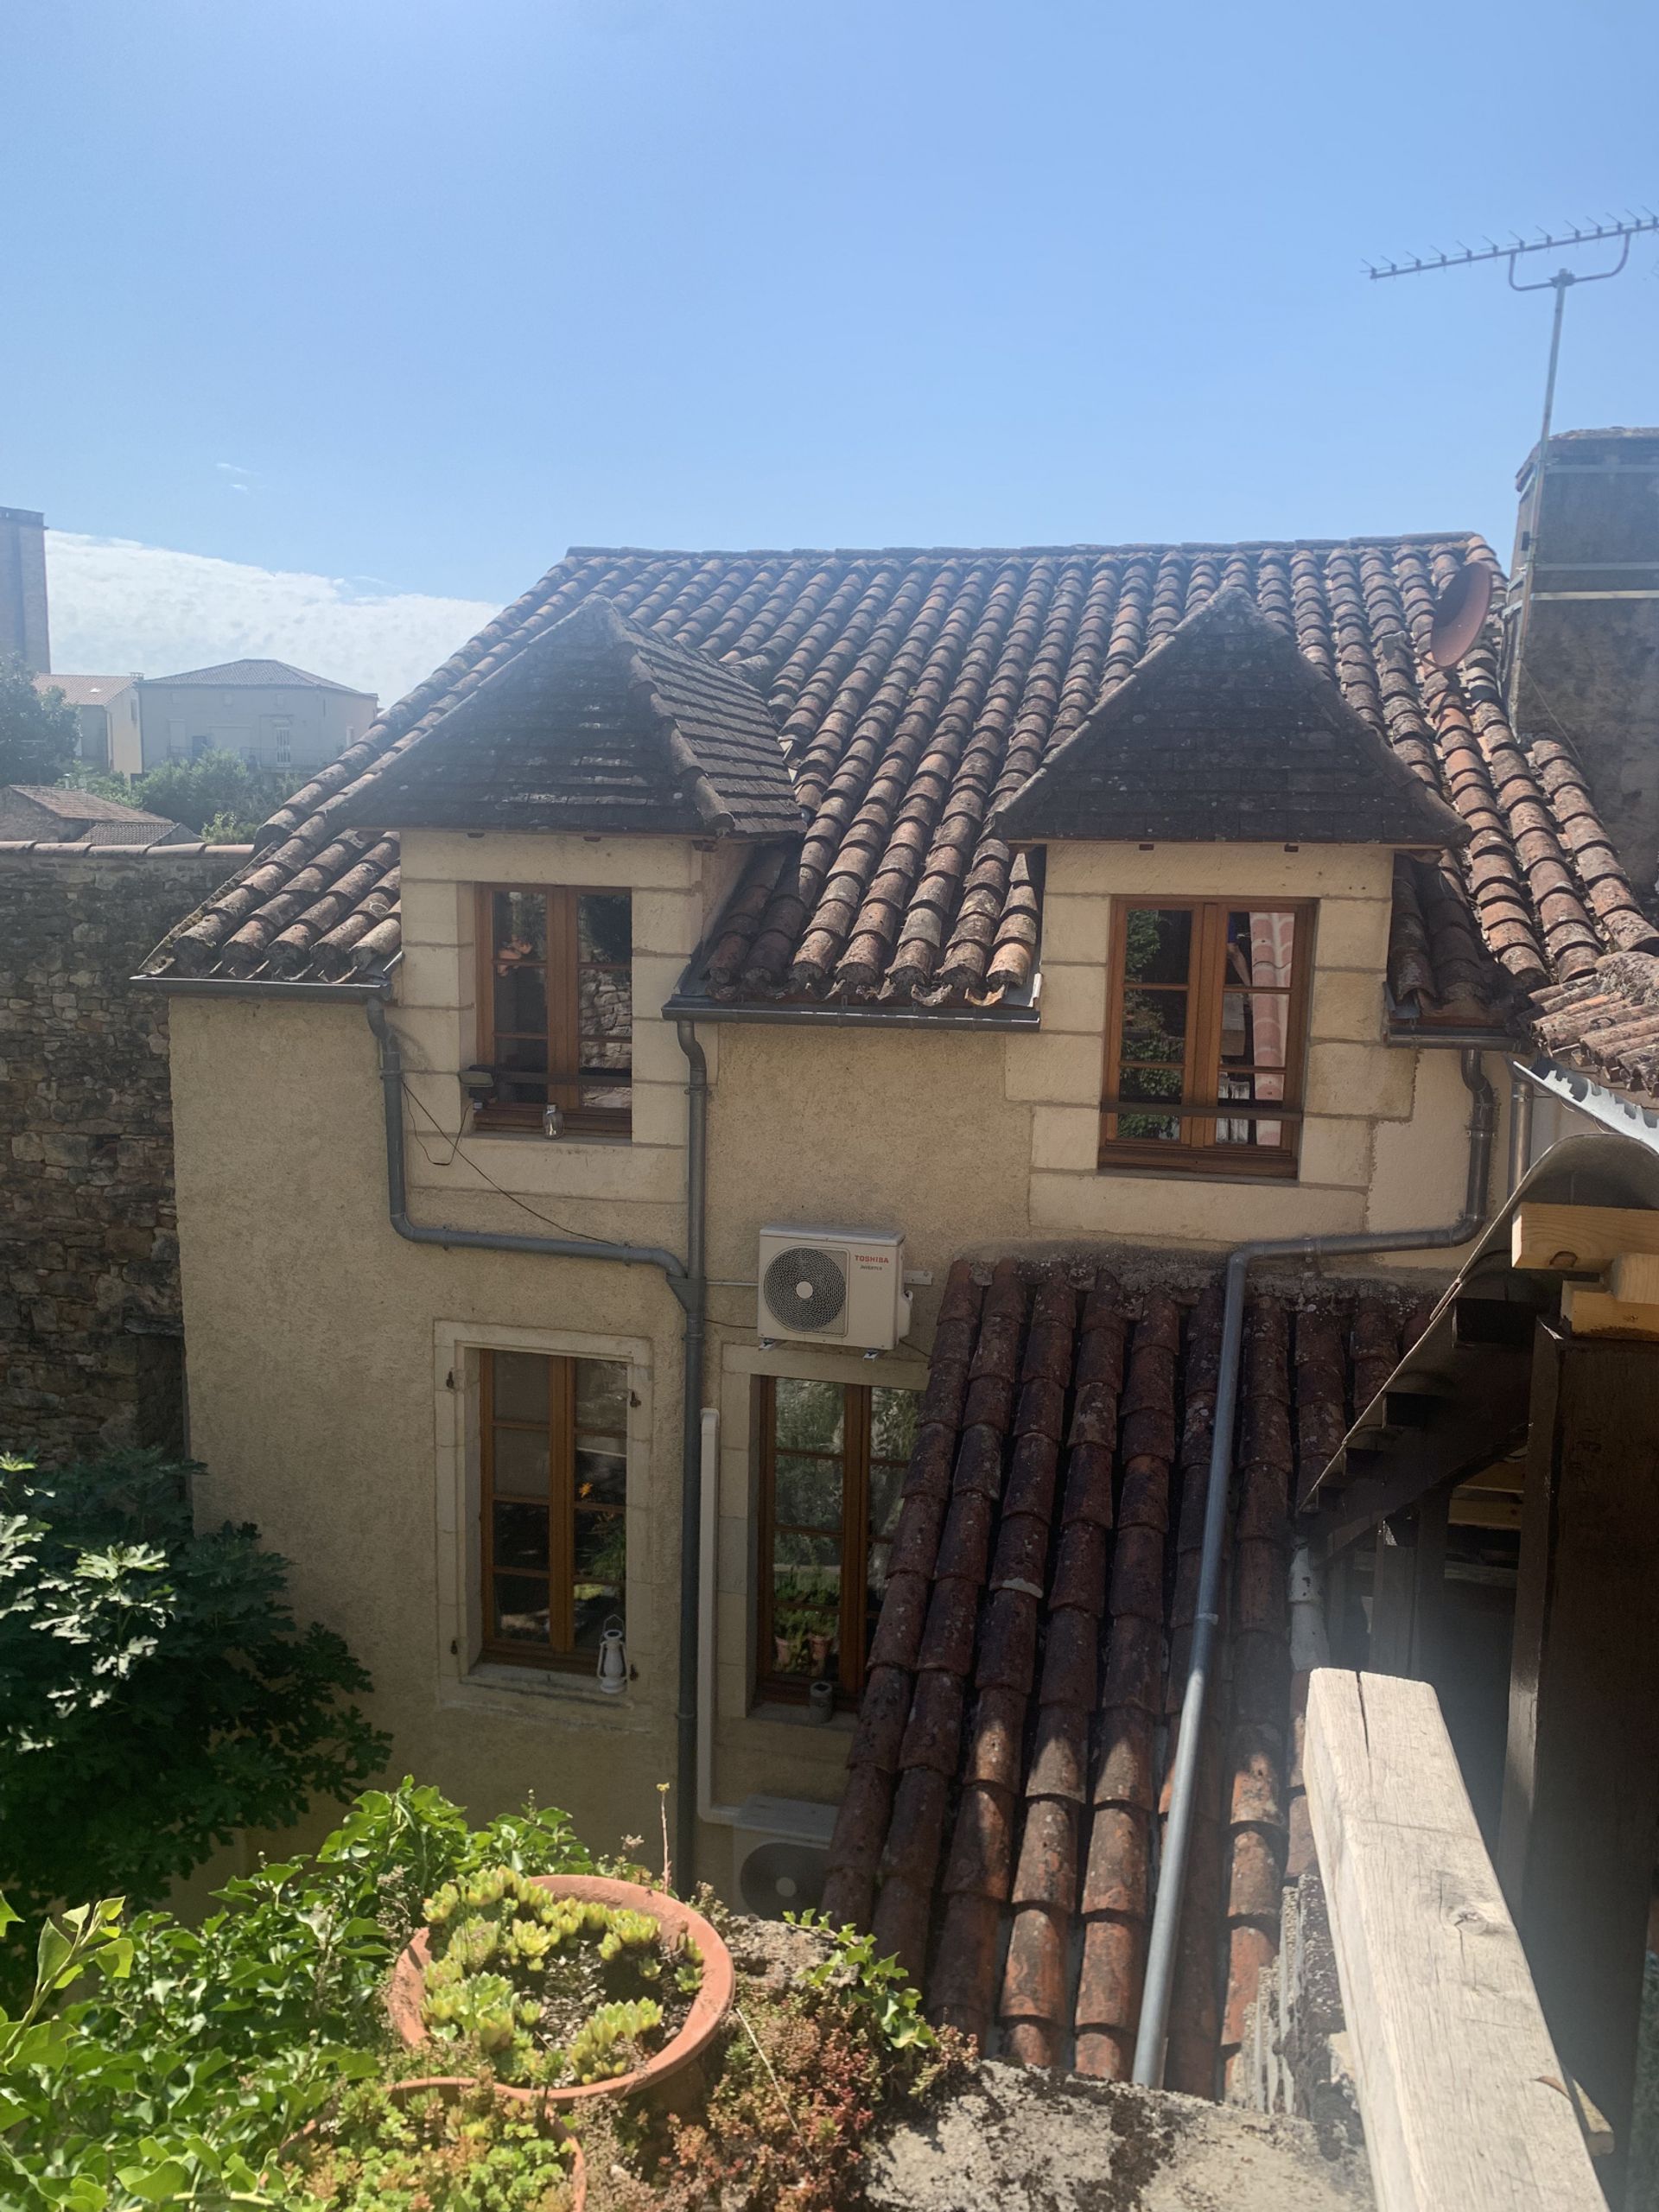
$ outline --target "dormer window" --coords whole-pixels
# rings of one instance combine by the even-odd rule
[[[552,1109],[563,1132],[626,1137],[630,1133],[632,1094],[632,922],[630,894],[626,891],[489,886],[480,890],[480,1058],[494,1076],[493,1090],[478,1112],[480,1126],[545,1129]]]
[[[1224,899],[1116,900],[1100,1165],[1156,1168],[1163,1172],[1294,1176],[1298,1155],[1313,908],[1285,903],[1258,908]]]

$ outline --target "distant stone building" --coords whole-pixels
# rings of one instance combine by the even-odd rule
[[[132,776],[141,772],[143,763],[137,690],[138,672],[112,675],[50,673],[36,675],[35,688],[43,694],[58,690],[75,714],[79,729],[78,756],[86,766],[105,772]]]
[[[249,658],[141,681],[137,686],[143,772],[169,761],[188,761],[212,749],[231,752],[261,769],[309,772],[326,765],[365,734],[376,719],[377,696],[271,658]]]
[[[58,786],[12,785],[0,787],[0,841],[143,847],[194,842],[197,833],[175,821],[78,790]]]
[[[32,673],[48,671],[50,664],[43,514],[35,511],[0,507],[0,658],[18,658]]]

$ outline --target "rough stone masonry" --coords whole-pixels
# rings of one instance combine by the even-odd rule
[[[181,1446],[183,1418],[182,1351],[165,998],[128,983],[158,938],[247,858],[246,847],[186,845],[151,849],[0,846],[0,1452],[21,1452],[47,1465],[88,1450],[134,1442]]]

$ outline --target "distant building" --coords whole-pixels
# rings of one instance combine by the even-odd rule
[[[111,772],[136,776],[143,766],[137,686],[139,672],[118,675],[37,674],[35,685],[41,693],[58,690],[75,713],[79,728],[78,757],[86,766]]]
[[[311,772],[328,763],[367,731],[377,717],[378,697],[274,659],[250,658],[142,681],[137,685],[143,771],[172,760],[188,761],[212,749],[232,752],[262,770]]]
[[[194,842],[197,832],[173,820],[77,790],[59,786],[12,785],[0,787],[0,842],[147,846]]]
[[[37,512],[0,506],[0,658],[19,658],[32,674],[50,670],[43,515]]]

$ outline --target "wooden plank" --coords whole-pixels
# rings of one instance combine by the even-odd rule
[[[1589,1287],[1567,1282],[1561,1291],[1561,1317],[1577,1337],[1604,1336],[1659,1339],[1659,1305],[1622,1301],[1617,1295]]]
[[[1621,1253],[1613,1259],[1608,1272],[1608,1288],[1611,1296],[1621,1303],[1649,1305],[1659,1308],[1659,1255],[1639,1253]]]
[[[1518,1268],[1544,1268],[1566,1272],[1599,1273],[1621,1254],[1659,1255],[1659,1211],[1637,1208],[1613,1208],[1526,1202],[1517,1209],[1512,1221],[1511,1241],[1512,1265]]]
[[[1570,1338],[1539,1325],[1517,1585],[1504,1790],[1497,1859],[1506,1893],[1524,1936],[1541,1998],[1564,2061],[1611,2124],[1616,2147],[1608,2163],[1612,2200],[1619,2202],[1632,2113],[1643,1960],[1659,1806],[1659,1612],[1653,1593],[1654,1560],[1659,1554],[1659,1344],[1608,1338]]]
[[[1482,1841],[1433,1689],[1410,1681],[1320,1669],[1311,1676],[1304,1761],[1308,1803],[1325,1888],[1378,2212],[1606,2212],[1522,1948]]]

